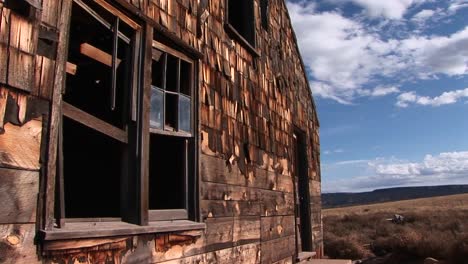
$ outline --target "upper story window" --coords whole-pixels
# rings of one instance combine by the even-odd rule
[[[255,23],[254,0],[226,0],[227,4],[226,19],[226,29],[236,36],[249,50],[256,52],[255,29]]]

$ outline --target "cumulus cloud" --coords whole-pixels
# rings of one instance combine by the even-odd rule
[[[413,91],[400,94],[397,98],[396,106],[404,108],[409,106],[410,104],[414,104],[426,106],[435,106],[433,107],[444,105],[451,104],[455,103],[461,99],[468,97],[468,88],[465,89],[452,91],[442,93],[440,96],[432,97],[425,96],[421,96],[417,94]]]
[[[394,158],[386,159],[380,158],[367,162],[368,170],[366,176],[359,176],[348,179],[343,179],[332,181],[324,181],[323,186],[324,192],[351,191],[365,191],[383,188],[401,186],[431,185],[450,184],[468,184],[468,151],[462,151],[460,152],[447,152],[436,155],[427,155],[419,162],[410,162],[398,160]]]
[[[401,38],[384,36],[382,32],[355,18],[344,17],[338,10],[318,12],[314,3],[302,1],[302,2],[288,2],[289,11],[297,37],[303,59],[313,78],[310,85],[315,95],[337,101],[342,104],[352,104],[355,98],[366,96],[370,97],[382,96],[399,92],[398,87],[403,81],[435,78],[439,75],[460,76],[468,74],[468,27],[447,36],[427,35],[412,35]],[[398,17],[403,14],[413,5],[423,2],[422,0],[416,1],[407,0],[395,1],[351,0],[355,3],[367,8],[372,13],[386,12],[387,16]],[[373,89],[374,84],[384,78],[389,79],[399,77],[387,91],[383,88]],[[422,18],[430,15],[434,11],[426,10],[418,13],[416,17]]]
[[[363,8],[369,16],[374,17],[383,17],[389,19],[401,19],[406,12],[412,5],[419,4],[425,2],[425,0],[396,0],[388,1],[366,0],[348,0],[346,1],[351,2]],[[336,0],[330,0],[333,2],[339,2]]]

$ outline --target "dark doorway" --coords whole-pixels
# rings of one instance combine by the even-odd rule
[[[312,243],[311,220],[309,185],[308,171],[307,148],[307,143],[305,133],[297,129],[294,133],[295,166],[294,174],[296,186],[295,187],[296,193],[295,197],[296,207],[295,213],[296,217],[296,223],[297,251],[312,251]]]

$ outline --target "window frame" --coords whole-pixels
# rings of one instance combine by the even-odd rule
[[[195,218],[194,211],[191,212],[191,200],[197,200],[198,192],[190,188],[189,185],[198,186],[198,184],[194,185],[193,181],[191,185],[191,180],[198,179],[197,163],[198,155],[197,137],[198,125],[196,117],[196,80],[196,61],[183,53],[164,44],[156,40],[152,40],[152,52],[156,50],[165,53],[185,62],[190,64],[191,68],[190,77],[190,128],[191,132],[181,131],[167,131],[164,127],[165,112],[163,115],[163,129],[149,127],[148,134],[153,134],[185,138],[184,177],[184,187],[186,195],[184,203],[185,209],[152,209],[148,208],[148,217],[149,221],[178,220],[187,220]],[[180,81],[181,63],[179,62],[177,82],[180,89]],[[178,96],[185,96],[180,90],[176,92]],[[151,113],[151,104],[148,109]],[[166,73],[167,67],[164,73]],[[166,103],[164,98],[164,104]],[[152,61],[154,60],[152,56]]]
[[[225,0],[225,9],[224,27],[228,34],[235,38],[240,44],[256,57],[260,57],[260,53],[257,51],[256,30],[256,21],[255,0],[250,0],[252,5],[252,18],[248,20],[252,23],[251,28],[253,36],[253,42],[248,41],[241,32],[236,29],[234,25],[231,24],[229,18],[233,14],[230,14],[229,5],[229,1],[235,1],[233,0]],[[240,0],[235,0],[238,1]],[[241,0],[244,1],[246,0]]]
[[[204,229],[206,224],[195,222],[200,220],[198,204],[199,183],[198,170],[198,124],[196,84],[197,84],[197,61],[178,51],[153,40],[152,28],[147,24],[139,24],[115,7],[103,0],[93,0],[96,4],[101,6],[123,22],[133,22],[136,27],[132,27],[135,33],[132,45],[132,60],[131,64],[134,68],[133,73],[129,73],[132,79],[127,87],[131,89],[124,103],[129,105],[128,111],[122,114],[130,115],[127,120],[135,123],[133,128],[127,124],[122,130],[64,101],[61,94],[56,98],[60,103],[60,111],[56,113],[59,117],[58,123],[57,150],[54,163],[56,168],[55,179],[55,184],[46,183],[55,187],[55,193],[46,195],[46,202],[55,201],[55,208],[53,212],[55,227],[46,219],[45,227],[40,232],[44,240],[72,237],[87,237],[106,236],[111,230],[95,230],[95,234],[89,236],[89,230],[76,231],[76,226],[84,222],[99,222],[120,223],[121,229],[115,230],[115,234],[132,233],[162,232],[184,230]],[[151,77],[151,72],[145,67],[151,67],[151,55],[147,52],[154,50],[153,46],[168,49],[174,54],[191,62],[191,105],[191,135],[176,132],[176,136],[193,138],[193,174],[186,182],[187,195],[186,200],[186,212],[181,216],[180,210],[169,212],[165,210],[158,212],[154,212],[148,208],[149,200],[148,184],[149,150],[148,144],[150,131],[149,123],[150,103],[148,99],[151,91],[151,82],[147,83]],[[137,152],[140,157],[136,162],[134,169],[136,169],[132,184],[134,191],[132,201],[137,208],[129,214],[134,214],[129,218],[125,216],[121,209],[121,217],[115,217],[65,218],[65,212],[63,170],[62,121],[65,116],[118,141],[132,145],[132,150]],[[64,79],[69,70],[66,54],[63,61],[67,64],[63,71]],[[115,68],[115,54],[112,54],[112,67]],[[83,0],[71,0],[80,6]],[[179,220],[183,220],[167,222],[162,220]],[[113,76],[113,83],[115,83],[115,76]],[[68,50],[68,41],[65,49]],[[50,211],[46,211],[46,217]],[[190,185],[194,187],[189,190]],[[150,41],[154,45],[149,45]],[[174,132],[169,134],[174,136]],[[70,226],[70,231],[66,226]]]

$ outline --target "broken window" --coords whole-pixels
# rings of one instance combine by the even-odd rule
[[[190,175],[194,175],[194,165],[193,158],[194,154],[193,119],[193,63],[190,59],[175,52],[171,52],[170,48],[159,45],[161,49],[153,49],[150,124],[150,158],[149,169],[150,173],[149,184],[149,198],[150,220],[188,219],[188,184]]]
[[[255,44],[255,23],[254,8],[254,4],[253,0],[227,0],[227,21],[228,29],[242,40],[246,44],[248,45],[250,49],[254,49],[256,45]]]
[[[137,65],[139,51],[137,26],[127,17],[116,16],[94,1],[73,0],[68,54],[66,87],[63,99],[62,146],[61,144],[63,176],[63,194],[64,218],[121,218],[121,185],[128,175],[129,145],[128,128],[135,110],[134,95],[137,88],[134,81],[138,79],[138,69]]]

